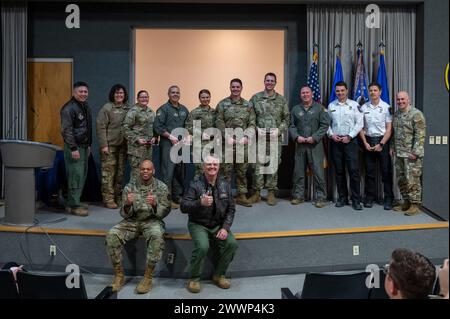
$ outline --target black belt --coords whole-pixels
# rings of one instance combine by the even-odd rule
[[[382,140],[384,136],[379,136],[375,137],[365,136],[365,137],[367,141],[371,141],[374,142],[374,141],[378,142]]]

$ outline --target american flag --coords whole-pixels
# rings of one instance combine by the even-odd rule
[[[353,89],[353,100],[357,101],[361,106],[369,100],[369,96],[367,84],[367,78],[365,70],[362,47],[358,47],[357,52],[357,62],[355,79]]]
[[[313,62],[311,66],[309,76],[308,75],[307,85],[312,89],[313,95],[313,100],[319,103],[321,103],[321,97],[319,84],[318,77],[318,54],[316,51],[313,55]]]

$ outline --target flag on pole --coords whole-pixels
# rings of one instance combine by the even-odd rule
[[[357,101],[361,105],[362,105],[369,100],[369,97],[367,85],[367,78],[364,64],[362,46],[358,44],[357,55],[357,63],[355,79],[353,89],[353,100]]]
[[[381,85],[382,90],[381,95],[381,100],[390,105],[390,101],[388,85],[387,74],[386,70],[384,54],[384,50],[381,50],[380,55],[380,61],[378,69],[377,78],[377,83]]]
[[[336,55],[335,71],[333,83],[332,88],[330,95],[329,102],[330,103],[337,99],[337,97],[335,93],[335,89],[336,83],[341,82],[339,81],[344,81],[344,79],[341,61],[339,55]]]
[[[319,84],[318,77],[318,53],[314,51],[313,57],[313,61],[310,70],[307,82],[307,84],[312,90],[313,96],[313,100],[319,103],[321,103],[321,97]]]

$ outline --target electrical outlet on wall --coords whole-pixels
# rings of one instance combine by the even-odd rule
[[[359,247],[358,245],[354,245],[353,248],[353,256],[358,256],[359,254]]]
[[[174,257],[175,257],[174,253],[169,253],[167,256],[166,263],[169,264],[173,264],[174,262]]]
[[[441,136],[436,136],[435,140],[435,144],[440,145],[441,143]]]

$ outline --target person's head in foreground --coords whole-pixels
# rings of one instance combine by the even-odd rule
[[[419,253],[406,249],[397,249],[392,252],[390,263],[385,266],[386,275],[385,284],[385,290],[391,299],[426,299],[432,292],[436,276],[436,268],[427,258]]]

